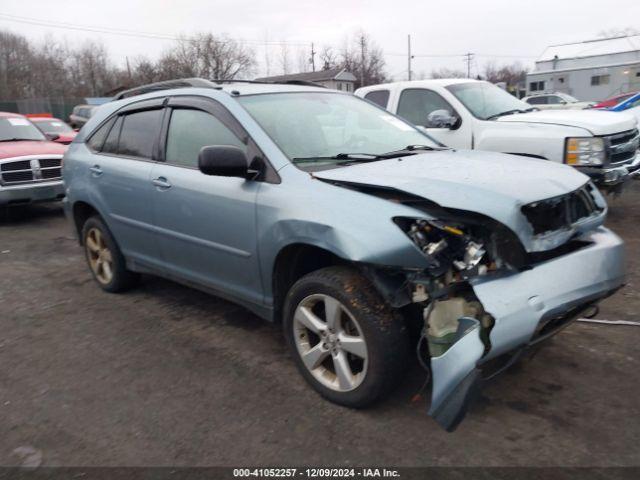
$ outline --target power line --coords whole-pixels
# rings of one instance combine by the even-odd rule
[[[94,33],[98,33],[156,40],[183,41],[196,41],[192,37],[167,34],[155,32],[148,32],[101,26],[81,25],[65,22],[44,20],[31,17],[18,16],[4,13],[0,13],[0,21],[10,22],[45,27]],[[233,39],[239,43],[256,46],[289,46],[308,47],[309,42],[276,41],[270,41],[246,39]],[[538,55],[519,55],[475,53],[476,57],[491,58],[538,58]],[[411,58],[448,58],[465,57],[468,55],[464,53],[454,54],[412,54]],[[390,52],[384,52],[384,56],[399,56],[406,57],[408,53]]]
[[[65,22],[57,22],[0,13],[0,20],[10,22],[18,23],[62,29],[124,36],[149,39],[179,41],[194,41],[193,38],[160,33],[149,32],[145,32],[107,27],[103,27],[84,25],[78,25]],[[308,46],[308,43],[301,43],[285,41],[268,41],[236,39],[237,42],[246,44],[280,46],[284,45],[293,46]]]

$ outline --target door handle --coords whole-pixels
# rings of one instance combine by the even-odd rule
[[[157,187],[162,190],[171,188],[172,184],[164,177],[158,177],[152,181],[153,185]]]
[[[100,166],[96,164],[89,169],[94,177],[97,177],[103,174],[103,171]]]

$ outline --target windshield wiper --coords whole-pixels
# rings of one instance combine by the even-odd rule
[[[504,116],[519,113],[524,113],[531,110],[527,109],[527,110],[516,109],[512,109],[514,110],[510,110],[498,113],[490,116],[485,119],[486,120],[490,120],[498,118],[502,116]]]
[[[342,153],[332,156],[300,157],[294,158],[292,159],[293,163],[304,163],[313,162],[319,160],[338,160],[337,164],[361,162],[369,162],[388,159],[417,154],[419,150],[427,151],[449,149],[447,148],[439,148],[426,145],[409,145],[402,149],[385,153],[378,154],[364,153]]]
[[[0,139],[0,142],[4,142],[21,141],[31,141],[34,139],[22,138],[9,138],[5,139]]]
[[[363,162],[374,161],[380,159],[379,155],[374,154],[364,153],[341,153],[331,156],[323,156],[301,157],[297,157],[292,159],[292,163],[304,163],[313,162],[319,160],[335,160],[353,162]]]

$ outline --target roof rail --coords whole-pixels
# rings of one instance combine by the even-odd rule
[[[216,88],[216,85],[212,82],[208,80],[200,78],[188,78],[186,79],[180,79],[158,82],[137,87],[122,91],[113,98],[114,101],[134,96],[157,91],[178,88],[194,87],[203,88]]]
[[[311,82],[300,80],[272,81],[245,80],[229,79],[215,79],[209,80],[201,78],[188,78],[157,82],[125,90],[113,97],[113,101],[157,91],[179,88],[193,87],[202,88],[215,88],[220,89],[219,85],[225,83],[237,83],[260,84],[268,85],[279,84],[299,85],[326,88],[322,85]]]

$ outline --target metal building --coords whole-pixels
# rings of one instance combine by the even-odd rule
[[[571,95],[582,101],[599,101],[620,93],[640,90],[640,35],[633,35],[593,40],[576,43],[549,46],[535,63],[535,69],[527,75],[527,95],[539,93],[563,92]]]

